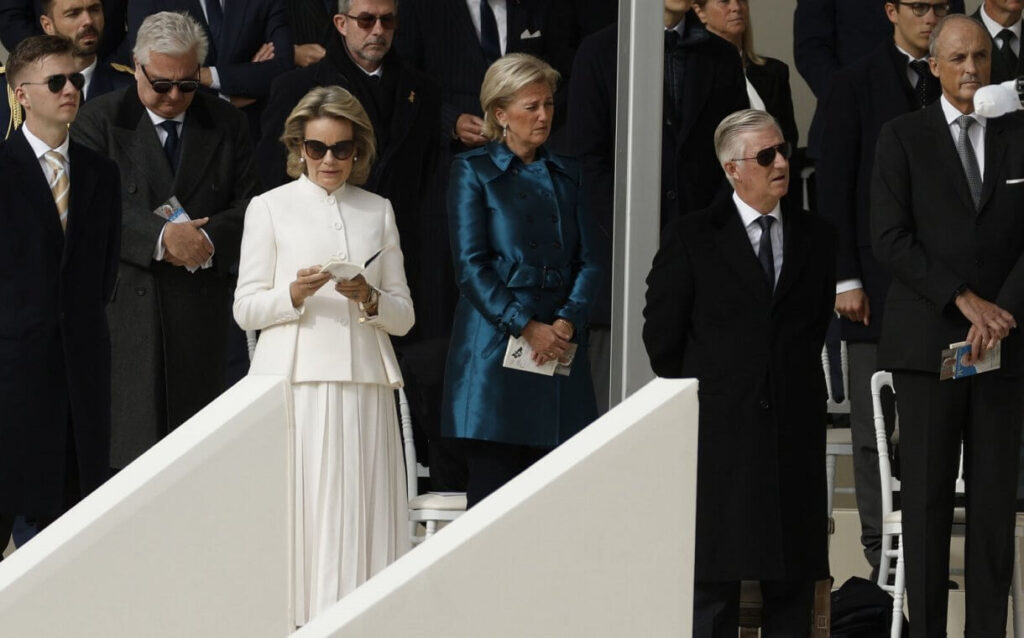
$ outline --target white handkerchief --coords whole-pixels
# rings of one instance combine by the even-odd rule
[[[1010,179],[1006,180],[1006,184],[1009,185],[1024,183],[1024,178],[1017,178],[1015,179]]]
[[[527,28],[521,33],[520,38],[522,40],[539,38],[542,34],[540,30],[532,32]]]

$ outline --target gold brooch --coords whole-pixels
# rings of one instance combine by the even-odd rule
[[[410,92],[407,99],[408,99],[409,103],[414,103],[415,99],[415,93],[414,91],[410,91]]]

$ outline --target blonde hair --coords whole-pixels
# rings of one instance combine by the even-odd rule
[[[546,82],[553,94],[560,78],[559,72],[543,61],[531,55],[522,53],[510,53],[495,61],[486,72],[481,86],[480,101],[484,116],[483,136],[491,140],[498,140],[502,138],[502,126],[498,123],[495,112],[499,108],[506,108],[517,92],[526,86],[538,82]]]
[[[287,171],[289,176],[297,178],[305,172],[305,164],[301,160],[301,150],[305,136],[305,129],[308,122],[315,119],[326,117],[350,122],[353,129],[353,138],[355,149],[353,167],[347,182],[357,185],[364,184],[369,176],[376,153],[376,148],[373,128],[369,118],[361,104],[350,92],[339,86],[328,86],[313,88],[299,101],[286,120],[283,133],[280,140],[288,150]]]
[[[749,18],[749,10],[748,13],[748,18],[745,30],[742,36],[740,53],[744,68],[751,64],[759,66],[763,66],[765,62],[764,58],[757,54],[754,49],[752,24]],[[703,11],[708,1],[708,0],[695,0],[694,4]],[[749,6],[749,0],[740,0],[747,2]]]

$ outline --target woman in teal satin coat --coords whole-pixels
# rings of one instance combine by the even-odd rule
[[[510,54],[496,61],[486,73],[480,95],[485,118],[481,136],[489,140],[484,146],[457,156],[453,161],[448,194],[450,236],[457,283],[461,294],[456,310],[447,364],[442,417],[442,434],[462,440],[468,473],[467,502],[472,506],[596,418],[597,412],[585,345],[590,306],[603,277],[595,251],[591,221],[585,207],[580,164],[574,159],[549,153],[543,146],[550,132],[557,72],[544,62],[527,54]],[[565,362],[570,342],[578,346],[568,376],[546,376],[502,366],[510,336],[524,338],[534,352],[533,363],[540,366],[555,358]]]

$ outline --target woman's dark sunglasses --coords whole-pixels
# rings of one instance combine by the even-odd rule
[[[156,93],[164,94],[169,92],[175,85],[183,93],[189,93],[194,92],[200,87],[200,81],[193,79],[187,80],[151,79],[144,65],[140,65],[144,75]]]
[[[783,143],[760,150],[752,157],[734,158],[730,161],[756,160],[759,165],[763,167],[767,167],[771,166],[775,159],[776,153],[780,154],[787,160],[791,157],[792,149],[790,142],[783,142]]]
[[[52,75],[42,82],[23,82],[18,86],[27,85],[46,85],[49,90],[55,94],[60,93],[63,89],[69,80],[76,90],[81,91],[84,86],[85,80],[83,73],[76,72],[69,74],[60,74]]]
[[[303,140],[303,145],[306,155],[313,160],[321,160],[329,150],[336,160],[346,160],[353,155],[355,148],[354,140],[347,140],[341,141],[329,146],[320,140]]]
[[[369,30],[373,28],[378,20],[379,20],[383,29],[387,30],[391,30],[395,28],[397,24],[397,15],[392,13],[379,16],[367,13],[363,13],[357,16],[345,14],[348,18],[355,20],[359,27],[364,30]]]

